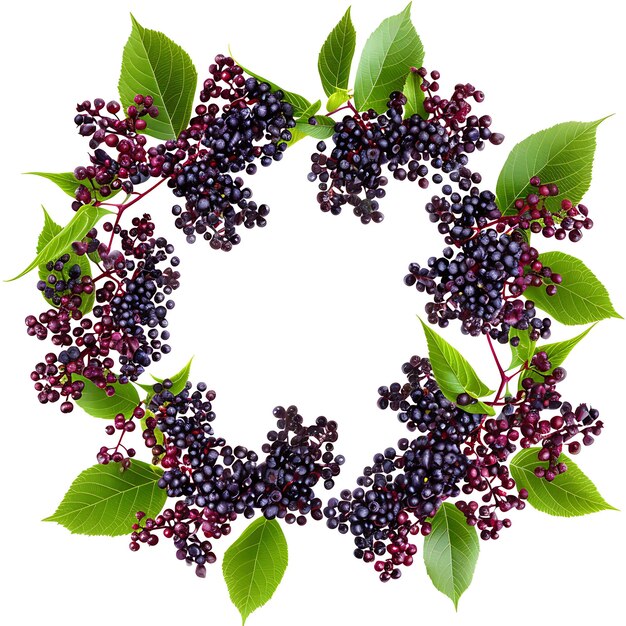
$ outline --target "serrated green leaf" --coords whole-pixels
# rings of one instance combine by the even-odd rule
[[[136,382],[138,383],[134,383],[149,394],[149,396],[153,395],[154,392],[153,387],[154,384],[145,384]]]
[[[338,90],[329,96],[326,106],[328,112],[333,112],[335,111],[350,99],[350,92],[346,90]]]
[[[132,530],[132,525],[136,522],[135,513],[140,510],[150,517],[156,517],[166,502],[166,491],[158,487],[157,482],[162,473],[159,469],[137,460],[133,460],[130,467],[121,473],[119,464],[95,465],[81,473],[74,481],[54,514],[42,520],[57,522],[75,534],[115,536],[129,534]]]
[[[356,32],[351,20],[349,7],[344,15],[328,36],[320,51],[318,59],[318,71],[325,94],[330,96],[339,90],[347,90],[348,86],[351,66],[356,44]]]
[[[551,369],[541,375],[531,369],[527,371],[521,376],[518,384],[518,388],[522,388],[521,384],[524,377],[529,377],[538,382],[542,382],[546,374],[551,374],[555,368],[561,366],[564,362],[566,358],[573,349],[589,332],[595,325],[594,324],[578,335],[568,340],[537,346],[533,352],[533,354],[541,351],[546,353],[551,365]]]
[[[108,396],[103,389],[101,389],[91,381],[81,376],[74,374],[71,379],[83,382],[85,386],[80,399],[76,400],[76,404],[91,416],[104,419],[114,419],[117,414],[122,414],[128,418],[136,407],[141,403],[137,390],[132,383],[121,384],[116,382],[111,385],[116,391],[112,396]]]
[[[295,127],[291,129],[290,130],[292,137],[289,141],[285,143],[290,147],[292,146],[299,141],[307,137],[308,136],[304,133],[298,130]]]
[[[305,121],[297,121],[295,128],[300,132],[308,136],[319,139],[326,139],[330,137],[334,134],[335,121],[328,117],[323,115],[312,116],[317,120],[315,126]]]
[[[42,205],[42,209],[44,214],[44,224],[39,236],[36,249],[36,254],[40,253],[43,248],[62,230],[62,227],[55,222],[50,216],[46,209]]]
[[[75,214],[68,224],[56,235],[38,252],[36,257],[21,273],[5,282],[10,282],[19,278],[30,272],[35,268],[52,260],[55,260],[71,249],[71,244],[76,241],[83,239],[86,234],[102,217],[112,213],[100,207],[95,207],[92,205],[83,205]]]
[[[156,118],[146,117],[147,128],[141,132],[161,140],[175,139],[189,124],[197,81],[197,72],[189,55],[178,45],[162,33],[144,28],[131,14],[132,26],[131,34],[124,48],[121,71],[118,88],[123,106],[127,107],[133,103],[135,95],[139,94],[152,96],[160,114]]]
[[[409,118],[416,113],[423,119],[427,119],[428,115],[424,108],[424,104],[425,94],[420,87],[422,79],[416,72],[410,71],[406,78],[402,91],[407,100],[404,110],[404,117]]]
[[[47,263],[40,264],[39,269],[39,276],[41,280],[46,280],[52,274],[58,278],[67,281],[69,277],[68,269],[76,264],[80,267],[82,276],[91,276],[91,267],[88,259],[85,255],[79,256],[71,252],[68,263],[65,264],[64,269],[60,272],[53,270],[49,272],[46,268]],[[44,214],[44,226],[39,236],[36,251],[38,254],[63,228],[54,222],[44,207],[42,207]],[[95,291],[89,294],[81,293],[81,298],[82,302],[79,310],[84,314],[88,313],[93,307],[95,300]],[[42,291],[42,295],[49,304],[54,306],[50,300],[49,300]]]
[[[420,320],[426,336],[430,360],[434,376],[444,396],[454,403],[460,393],[467,393],[473,398],[481,398],[493,393],[479,378],[472,366],[456,349],[421,320]],[[463,407],[463,410],[470,413],[495,415],[493,408],[481,402],[477,402]]]
[[[299,122],[305,123],[318,112],[321,107],[321,100],[317,100],[317,101],[313,103],[296,119],[296,123]]]
[[[477,533],[475,528],[467,524],[465,515],[451,503],[444,502],[432,521],[432,532],[424,539],[424,560],[428,574],[435,587],[451,599],[456,609],[459,598],[470,585],[478,558],[480,549]]]
[[[518,212],[514,205],[516,199],[524,197],[536,189],[529,185],[530,177],[539,176],[543,183],[556,183],[559,188],[559,195],[550,198],[548,202],[556,204],[566,197],[577,205],[589,187],[591,181],[592,167],[596,144],[596,129],[603,119],[592,122],[565,122],[533,134],[515,146],[509,155],[500,173],[496,187],[497,203],[504,215],[512,215]]]
[[[519,337],[520,340],[518,346],[515,347],[510,344],[512,359],[508,369],[519,367],[531,359],[535,351],[536,341],[532,341],[528,330],[520,330],[512,328],[509,335],[510,339],[514,337]]]
[[[75,178],[73,172],[56,173],[34,172],[26,172],[25,174],[42,177],[54,183],[70,197],[75,198],[75,192],[78,186],[82,184],[86,186],[91,191],[96,193],[95,200],[108,200],[117,194],[120,190],[111,190],[111,192],[106,198],[97,193],[100,187],[94,180],[90,181],[89,180],[79,181]]]
[[[242,534],[226,551],[223,561],[223,575],[228,588],[231,600],[241,614],[243,625],[252,612],[266,603],[272,596],[281,581],[288,563],[288,551],[286,539],[277,521],[261,517],[250,524]]]
[[[578,467],[573,461],[564,454],[560,454],[559,461],[567,464],[567,471],[556,476],[553,481],[548,481],[543,478],[539,478],[533,473],[536,467],[548,468],[548,462],[540,462],[537,456],[541,448],[536,447],[520,450],[512,459],[510,463],[511,474],[516,482],[518,489],[525,489],[529,492],[528,501],[537,510],[556,516],[570,517],[583,515],[604,510],[616,510],[604,500],[593,483]]]
[[[300,116],[306,112],[312,105],[312,103],[301,95],[286,90],[279,86],[275,83],[250,70],[237,60],[238,65],[248,74],[261,82],[269,84],[273,91],[278,90],[283,92],[285,101],[290,103],[293,108],[294,116]]]
[[[164,432],[159,429],[161,428],[153,428],[154,437],[158,445],[164,445],[165,435],[164,437]],[[142,432],[146,430],[147,426],[146,421],[150,418],[154,418],[154,414],[151,410],[146,410],[144,417],[140,419],[141,428]]]
[[[411,67],[419,67],[423,64],[424,51],[421,41],[411,21],[410,14],[411,6],[410,2],[402,12],[383,21],[367,40],[360,58],[354,85],[354,100],[358,111],[364,111],[372,108],[378,113],[384,112],[391,92],[403,90],[407,74]]]
[[[554,296],[548,296],[544,287],[529,287],[524,294],[526,298],[533,301],[537,307],[543,310],[560,322],[567,325],[585,324],[612,317],[622,318],[613,307],[608,293],[605,287],[585,264],[577,258],[562,252],[548,252],[539,255],[539,260],[543,265],[551,268],[552,272],[560,274],[563,280]]]
[[[183,391],[189,379],[189,376],[193,359],[193,356],[180,371],[168,378],[172,381],[172,386],[169,391],[175,395]],[[164,379],[153,376],[154,380],[160,383],[162,383]],[[147,388],[143,384],[142,388]]]

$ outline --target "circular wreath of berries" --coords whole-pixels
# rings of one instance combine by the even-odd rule
[[[566,375],[562,362],[585,334],[550,344],[551,318],[573,325],[618,316],[603,285],[579,259],[558,251],[538,254],[531,237],[578,242],[594,224],[580,198],[590,183],[596,123],[566,122],[532,135],[512,149],[494,192],[481,188],[481,175],[469,168],[473,152],[503,143],[489,115],[473,112],[485,95],[469,83],[458,84],[445,96],[438,71],[423,68],[423,48],[411,22],[410,7],[384,21],[365,44],[352,90],[348,84],[356,36],[348,10],[321,47],[318,68],[330,111],[251,72],[229,56],[216,55],[195,101],[197,75],[189,56],[163,34],[143,28],[135,19],[123,56],[119,102],[97,99],[77,104],[74,123],[89,145],[89,161],[66,174],[43,174],[73,196],[73,218],[62,228],[46,212],[35,259],[18,277],[37,268],[46,310],[25,319],[27,334],[53,344],[30,374],[40,403],[58,403],[61,413],[71,413],[77,405],[93,416],[110,419],[105,431],[112,439],[97,452],[97,464],[79,475],[50,519],[79,534],[129,535],[131,551],[171,539],[177,556],[203,578],[217,558],[213,546],[238,518],[257,518],[224,555],[223,572],[233,600],[244,617],[271,597],[286,567],[286,542],[278,521],[304,526],[310,518],[352,538],[354,556],[371,565],[382,582],[397,578],[416,559],[418,536],[424,536],[423,555],[432,582],[456,603],[472,579],[480,541],[496,539],[526,503],[551,514],[571,516],[611,508],[568,456],[577,454],[603,432],[597,408],[562,400],[558,387]],[[383,221],[385,189],[391,178],[435,191],[425,208],[446,247],[423,263],[411,263],[403,282],[428,296],[423,323],[429,355],[411,356],[402,366],[403,381],[378,388],[378,408],[395,412],[409,434],[375,455],[352,486],[325,500],[320,489],[333,490],[345,459],[335,451],[339,424],[322,416],[308,424],[295,406],[274,408],[275,423],[259,453],[218,436],[213,428],[215,391],[189,380],[190,364],[169,378],[148,385],[141,375],[171,350],[167,315],[180,282],[179,259],[148,213],[125,221],[126,211],[164,183],[174,193],[173,222],[188,242],[227,252],[241,243],[243,229],[264,228],[271,208],[255,201],[247,179],[283,158],[292,144],[310,136],[317,142],[308,174],[322,212],[355,214],[363,225]],[[451,325],[488,343],[501,377],[496,391],[490,390],[465,358],[433,328]],[[128,440],[139,433],[152,462],[142,462]],[[249,561],[250,547],[275,575],[261,577]],[[512,363],[503,366],[494,345],[509,344]],[[454,558],[442,558],[442,539]],[[125,494],[129,483],[138,496],[129,500]],[[375,78],[367,63],[380,69]]]

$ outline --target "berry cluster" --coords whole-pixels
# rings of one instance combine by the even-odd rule
[[[84,377],[112,396],[115,391],[112,383],[134,381],[153,362],[169,351],[166,313],[175,303],[165,298],[179,286],[178,257],[172,256],[166,269],[159,268],[175,250],[163,237],[154,238],[154,225],[146,213],[142,218],[134,218],[130,230],[121,229],[118,225],[105,224],[105,229],[120,236],[122,251],[110,250],[98,242],[96,229],[89,232],[83,241],[74,242],[72,255],[66,254],[49,265],[51,274],[37,285],[57,308],[45,311],[37,317],[30,315],[25,320],[28,334],[42,340],[50,335],[53,344],[62,348],[58,353],[47,353],[43,362],[37,364],[31,374],[40,403],[57,402],[62,396],[61,412],[70,412],[73,408],[72,400],[80,399],[85,382],[78,377]],[[102,274],[95,278],[81,275],[81,266],[74,262],[67,271],[67,280],[60,278],[73,257],[77,258],[94,251],[101,251]],[[95,303],[91,318],[83,314],[85,299],[95,294]],[[114,360],[111,353],[117,353],[120,366],[120,375],[113,373]]]
[[[603,428],[598,411],[583,404],[574,409],[570,403],[562,402],[556,386],[566,375],[562,367],[552,368],[545,352],[538,352],[526,367],[518,396],[505,398],[500,415],[496,418],[464,409],[476,401],[463,392],[453,403],[444,396],[434,378],[429,360],[415,355],[401,368],[408,381],[379,388],[378,408],[398,411],[398,419],[411,432],[420,431],[415,439],[402,438],[398,442],[398,451],[392,446],[373,456],[373,464],[365,467],[355,489],[342,491],[339,498],[331,498],[324,509],[328,527],[354,536],[356,557],[374,565],[382,582],[402,576],[399,566],[412,564],[416,548],[409,538],[416,534],[429,535],[432,519],[445,499],[456,499],[462,494],[481,493],[481,501],[457,499],[456,506],[466,515],[468,524],[477,526],[482,539],[497,539],[501,530],[512,525],[509,518],[500,519],[499,514],[523,509],[528,493],[523,489],[518,491],[505,462],[517,449],[542,444],[537,461],[548,461],[548,468],[538,464],[534,474],[549,481],[568,468],[558,460],[565,444],[570,454],[577,454],[582,445],[590,445]],[[560,411],[550,418],[541,418],[541,410]]]
[[[398,418],[412,432],[419,431],[420,435],[411,440],[404,438],[398,442],[399,452],[391,447],[373,456],[373,464],[364,468],[363,474],[358,478],[356,490],[342,490],[340,499],[331,499],[324,510],[329,528],[336,528],[342,533],[350,532],[355,538],[355,556],[367,562],[372,562],[382,581],[400,577],[399,565],[411,565],[417,548],[409,540],[411,534],[429,534],[431,527],[429,520],[436,514],[444,499],[459,496],[460,490],[458,484],[465,476],[469,463],[461,448],[464,442],[480,425],[483,416],[469,413],[445,398],[433,377],[429,360],[414,355],[401,369],[408,379],[404,386],[397,383],[379,389],[378,407],[399,411]]]
[[[172,393],[172,382],[167,379],[155,386],[148,408],[154,416],[148,419],[144,436],[145,444],[152,447],[153,461],[166,469],[158,483],[170,497],[179,498],[172,519],[162,517],[146,521],[143,527],[137,524],[131,540],[131,549],[136,550],[141,542],[155,545],[154,530],[162,530],[165,536],[174,538],[179,558],[195,562],[197,575],[204,576],[204,562],[210,562],[211,540],[225,533],[225,528],[240,515],[250,519],[258,508],[267,519],[284,519],[286,523],[304,525],[309,514],[314,520],[323,519],[322,503],[313,490],[321,478],[325,489],[331,489],[344,461],[343,456],[332,453],[337,439],[337,423],[320,416],[313,425],[305,426],[296,406],[274,408],[278,429],[267,432],[267,442],[261,447],[266,459],[260,462],[257,454],[243,446],[229,446],[223,438],[215,437],[211,423],[216,418],[211,406],[216,394],[200,382],[192,393],[190,383],[179,393]],[[156,427],[165,435],[163,445],[158,444],[153,434]]]
[[[400,92],[391,93],[386,113],[379,114],[373,110],[359,113],[355,110],[334,125],[333,147],[329,155],[325,154],[327,147],[325,142],[321,141],[312,157],[311,171],[308,177],[311,182],[319,180],[317,200],[322,211],[338,215],[346,204],[352,206],[354,214],[360,218],[362,223],[379,222],[383,219],[378,200],[384,196],[388,178],[383,175],[383,165],[398,180],[418,181],[420,188],[428,188],[429,166],[445,174],[464,191],[481,181],[481,176],[467,169],[468,155],[477,150],[483,150],[486,140],[497,145],[503,141],[503,136],[490,130],[491,120],[489,116],[477,117],[471,114],[470,98],[480,103],[485,95],[468,84],[458,84],[449,101],[434,94],[438,89],[439,72],[432,72],[433,83],[423,79],[422,88],[429,93],[423,105],[428,116],[424,119],[417,114],[405,116],[406,97]],[[441,173],[434,173],[431,180],[438,185],[444,180]],[[425,68],[417,70],[421,77],[427,76]]]
[[[203,103],[195,108],[196,116],[191,122],[191,136],[200,140],[195,154],[187,165],[176,169],[175,175],[168,182],[175,196],[185,198],[185,206],[174,205],[175,224],[186,236],[190,244],[199,236],[209,241],[212,248],[228,251],[241,241],[235,227],[242,224],[247,228],[265,226],[269,208],[264,204],[258,205],[251,199],[252,193],[241,177],[232,175],[242,171],[251,176],[257,172],[257,161],[264,168],[281,159],[292,135],[289,129],[294,127],[293,107],[284,100],[284,93],[252,77],[246,79],[241,68],[229,57],[218,55],[209,69],[210,77],[204,83],[200,98]],[[216,103],[217,98],[223,102],[221,106]]]
[[[127,108],[125,118],[118,117],[122,106],[114,100],[107,103],[101,98],[96,98],[93,103],[85,101],[76,106],[77,114],[74,119],[81,136],[90,137],[89,146],[95,152],[90,157],[91,164],[74,169],[74,175],[79,184],[75,192],[76,200],[71,207],[78,210],[82,205],[107,198],[120,189],[130,194],[135,186],[146,181],[152,176],[160,176],[162,172],[162,163],[146,150],[147,137],[140,133],[147,128],[146,118],[156,118],[159,113],[152,96],[139,94],[134,98],[134,103]],[[103,144],[110,149],[115,149],[117,153],[114,158],[101,148]]]
[[[533,301],[520,298],[529,287],[545,287],[547,295],[554,296],[563,278],[540,261],[538,251],[528,243],[530,233],[538,233],[561,240],[568,236],[573,243],[582,239],[582,231],[593,226],[586,207],[564,199],[556,210],[549,209],[547,199],[560,195],[556,184],[541,184],[539,177],[532,177],[530,184],[538,189],[513,203],[517,212],[504,216],[495,203],[495,194],[472,187],[468,195],[462,197],[448,185],[443,185],[443,196],[433,196],[426,206],[426,210],[449,246],[444,249],[442,257],[430,257],[427,268],[412,262],[404,279],[405,284],[434,297],[425,307],[429,322],[445,328],[451,320],[460,319],[462,332],[474,336],[489,333],[492,338],[504,344],[509,340],[510,329],[530,330],[532,340],[550,337],[551,319],[538,317]],[[460,249],[456,254],[451,246]]]
[[[476,525],[483,540],[497,539],[501,530],[512,525],[509,518],[500,519],[499,514],[523,509],[528,495],[525,489],[518,491],[505,463],[518,447],[527,448],[541,444],[537,460],[548,463],[547,468],[539,463],[535,469],[535,475],[550,482],[559,474],[567,470],[566,464],[558,460],[565,447],[569,454],[577,454],[583,445],[591,445],[603,428],[598,411],[582,403],[575,408],[568,402],[562,402],[556,385],[567,376],[563,367],[552,368],[545,352],[538,352],[533,358],[521,383],[521,388],[516,396],[506,398],[499,416],[485,419],[480,429],[469,438],[463,451],[470,461],[462,490],[464,494],[481,493],[480,502],[460,500],[455,504],[465,514],[470,525]],[[543,411],[552,412],[551,416],[543,417]]]

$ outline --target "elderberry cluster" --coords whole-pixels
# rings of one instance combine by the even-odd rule
[[[241,67],[229,57],[218,55],[209,69],[210,77],[204,83],[200,98],[203,103],[196,108],[196,117],[191,120],[191,135],[200,139],[197,151],[185,166],[177,168],[175,175],[168,182],[175,196],[185,199],[184,207],[175,204],[172,211],[176,218],[175,224],[186,236],[190,244],[199,236],[210,242],[212,248],[227,251],[241,241],[235,227],[243,224],[246,228],[265,227],[269,208],[266,204],[257,205],[251,198],[253,194],[240,176],[232,176],[240,171],[253,176],[257,170],[257,162],[264,168],[282,159],[287,143],[292,137],[289,129],[295,126],[292,106],[285,99],[284,93],[252,77],[246,78]],[[221,106],[216,103],[218,99],[223,101]]]
[[[582,403],[576,408],[563,401],[555,386],[566,376],[564,368],[552,366],[545,351],[534,354],[517,396],[506,398],[499,416],[492,418],[480,412],[472,413],[465,409],[476,402],[466,393],[459,394],[454,403],[444,396],[433,376],[430,360],[414,356],[401,367],[408,382],[379,387],[378,407],[398,412],[398,419],[411,432],[420,431],[415,439],[402,438],[398,442],[398,449],[390,447],[374,455],[372,465],[365,467],[355,489],[342,491],[339,498],[331,498],[324,509],[328,527],[354,536],[354,556],[373,565],[383,582],[401,577],[400,566],[411,566],[416,549],[410,536],[431,534],[431,521],[445,499],[455,500],[462,494],[482,493],[481,501],[458,499],[455,506],[466,515],[468,524],[477,526],[482,540],[497,539],[501,530],[512,525],[509,517],[500,518],[500,514],[524,508],[528,492],[524,489],[518,490],[505,462],[519,447],[526,448],[540,444],[535,475],[550,481],[568,468],[558,459],[565,445],[570,454],[578,454],[582,445],[590,445],[603,428],[598,411]],[[560,412],[546,419],[541,416],[542,411],[554,411]]]
[[[448,185],[442,187],[443,196],[433,196],[425,206],[432,222],[436,223],[447,244],[442,257],[430,257],[427,268],[412,262],[404,279],[405,284],[433,296],[433,301],[425,304],[429,322],[445,328],[450,320],[459,319],[463,333],[475,336],[487,333],[503,344],[509,341],[510,329],[529,330],[532,340],[550,337],[551,319],[537,316],[534,300],[520,298],[529,287],[544,287],[547,295],[554,296],[563,277],[541,262],[538,251],[528,243],[532,233],[561,240],[567,237],[574,243],[581,239],[583,230],[593,228],[593,223],[584,204],[575,206],[569,199],[563,199],[556,208],[547,202],[560,194],[556,184],[542,184],[537,176],[530,178],[530,185],[538,190],[513,202],[515,212],[503,214],[497,205],[492,192],[474,187],[463,197]]]
[[[317,200],[322,211],[338,215],[346,204],[352,206],[354,214],[365,224],[382,221],[383,215],[379,209],[379,199],[383,198],[388,179],[383,173],[383,165],[398,180],[418,181],[420,188],[428,188],[429,166],[444,173],[463,190],[469,190],[472,184],[480,183],[481,177],[467,168],[468,155],[477,150],[483,150],[486,140],[498,146],[503,140],[503,135],[490,131],[491,117],[470,115],[469,98],[481,103],[485,95],[468,84],[458,84],[450,99],[443,99],[433,93],[439,89],[437,81],[430,82],[425,79],[427,73],[423,67],[417,71],[423,77],[422,88],[430,93],[424,103],[426,119],[418,114],[405,115],[407,100],[404,94],[397,92],[391,93],[386,112],[381,114],[371,109],[361,113],[355,111],[335,124],[330,154],[326,154],[327,146],[323,140],[317,144],[317,152],[311,156],[312,165],[308,179],[312,182],[319,180]],[[439,172],[432,174],[432,181],[438,185],[444,180]],[[438,80],[439,72],[431,72],[431,77]]]
[[[93,228],[84,239],[73,244],[72,252],[45,266],[51,273],[38,283],[38,287],[56,308],[49,309],[38,316],[28,315],[25,320],[28,334],[44,341],[50,335],[53,344],[62,349],[57,353],[49,352],[43,361],[36,365],[31,375],[40,403],[55,402],[65,397],[60,408],[63,413],[73,410],[72,400],[80,400],[85,382],[76,375],[87,379],[110,395],[116,393],[112,383],[134,381],[153,362],[170,352],[167,314],[174,306],[173,300],[166,298],[179,286],[178,257],[171,256],[175,249],[162,237],[154,238],[154,225],[146,213],[142,218],[134,218],[130,231],[105,223],[105,230],[119,235],[122,250],[111,250],[97,240],[97,231]],[[98,253],[103,272],[95,281],[89,274],[82,275],[81,261],[85,254]],[[114,374],[112,353],[117,353],[121,373]],[[91,318],[85,314],[94,304]],[[160,269],[169,260],[169,266]]]
[[[412,432],[417,430],[420,434],[414,439],[401,439],[398,443],[399,451],[391,447],[373,456],[373,464],[364,468],[363,473],[357,480],[357,489],[342,491],[340,499],[331,499],[324,510],[329,528],[336,528],[342,533],[351,533],[355,538],[355,556],[367,562],[372,562],[382,581],[400,577],[399,565],[411,565],[417,548],[409,541],[410,535],[430,533],[431,526],[428,520],[434,516],[445,499],[460,495],[459,483],[465,476],[470,462],[460,449],[466,439],[480,426],[482,415],[469,413],[444,397],[433,377],[429,360],[414,356],[401,368],[408,381],[403,385],[397,383],[379,388],[379,407],[399,411],[398,418]]]
[[[558,459],[565,446],[570,454],[577,454],[583,445],[591,445],[602,430],[603,424],[598,418],[600,412],[582,403],[575,408],[568,402],[563,402],[556,386],[567,376],[562,366],[553,368],[545,352],[538,352],[533,356],[528,374],[521,382],[521,388],[516,397],[507,397],[499,416],[485,419],[481,429],[467,441],[464,451],[469,460],[469,467],[462,488],[463,494],[470,495],[475,492],[482,494],[479,500],[459,500],[455,505],[466,515],[469,525],[476,525],[483,540],[497,539],[501,530],[510,527],[511,521],[509,517],[500,518],[500,514],[523,509],[529,493],[524,489],[518,490],[505,462],[520,447],[524,449],[541,444],[537,459],[542,462],[534,468],[535,475],[550,482],[559,474],[567,470],[567,465]],[[551,412],[552,416],[544,416],[542,412]]]
[[[153,461],[166,469],[157,484],[171,497],[180,498],[173,510],[179,512],[177,524],[163,517],[145,521],[143,528],[137,523],[131,541],[131,549],[138,550],[140,542],[154,545],[154,530],[162,530],[165,536],[174,538],[179,558],[196,563],[196,574],[204,576],[204,564],[211,561],[212,544],[207,540],[225,534],[225,528],[240,515],[250,519],[258,508],[267,519],[283,518],[286,523],[304,525],[309,514],[314,520],[323,519],[322,502],[315,494],[314,488],[321,479],[325,489],[331,489],[344,461],[343,457],[333,452],[337,436],[337,423],[319,416],[313,425],[305,426],[296,406],[274,408],[278,429],[267,432],[267,441],[261,448],[266,457],[260,462],[257,453],[240,445],[232,447],[222,438],[215,437],[211,423],[216,418],[211,406],[216,394],[200,382],[194,392],[190,381],[178,394],[172,391],[172,380],[166,380],[156,385],[148,407],[154,417],[147,419],[144,437],[146,445],[152,447]],[[156,443],[155,428],[163,433],[163,444]]]
[[[503,343],[508,341],[510,329],[532,330],[536,337],[549,338],[551,320],[538,317],[532,300],[523,301],[519,296],[531,285],[536,286],[549,282],[548,293],[553,294],[562,278],[538,261],[538,252],[527,243],[520,231],[498,234],[497,230],[489,228],[481,231],[462,245],[460,251],[455,254],[451,247],[444,248],[442,257],[429,259],[427,268],[423,268],[417,263],[410,264],[409,271],[404,280],[405,284],[433,296],[433,302],[428,303],[425,308],[430,323],[445,327],[454,319],[460,319],[462,332],[474,336],[489,332],[491,337]]]
[[[154,149],[146,149],[147,137],[140,133],[147,128],[146,118],[156,118],[160,114],[152,96],[138,94],[134,99],[134,103],[127,108],[125,117],[120,118],[121,105],[116,101],[105,102],[102,98],[96,98],[93,102],[86,100],[76,106],[77,114],[74,119],[81,136],[90,137],[89,146],[94,152],[90,157],[90,164],[86,166],[78,166],[73,172],[78,183],[75,194],[76,199],[72,206],[75,211],[83,205],[107,198],[116,192],[122,190],[129,194],[133,192],[134,187],[153,177],[167,173],[169,168],[163,166],[164,160],[158,156]],[[116,151],[114,157],[99,146],[103,146]]]

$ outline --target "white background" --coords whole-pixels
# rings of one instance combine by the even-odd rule
[[[407,264],[439,253],[443,245],[422,208],[430,195],[407,182],[388,185],[383,224],[364,227],[349,213],[336,218],[318,211],[315,186],[306,181],[312,142],[301,141],[280,163],[250,179],[256,200],[269,202],[272,210],[266,230],[244,231],[244,242],[230,254],[216,253],[201,243],[188,247],[173,226],[167,189],[142,204],[181,255],[182,284],[171,319],[173,353],[152,369],[156,375],[171,375],[195,354],[192,376],[218,390],[216,431],[235,442],[259,449],[276,404],[297,404],[307,420],[323,414],[340,422],[339,450],[349,459],[337,484],[347,487],[375,452],[404,434],[392,413],[375,409],[377,387],[400,379],[400,365],[413,354],[425,355],[425,342],[415,315],[423,312],[425,298],[401,284]],[[86,162],[87,143],[74,132],[73,106],[84,99],[115,98],[122,48],[130,31],[130,10],[143,26],[164,32],[191,53],[202,81],[213,56],[230,46],[244,64],[312,100],[323,96],[316,69],[318,48],[350,3],[342,1],[299,4],[292,2],[176,3],[152,1],[148,3],[13,3],[12,15],[2,20],[0,41],[3,70],[2,128],[2,277],[12,277],[30,262],[42,222],[41,203],[60,224],[70,219],[68,198],[46,180],[21,175],[27,171],[66,171]],[[33,366],[50,348],[24,333],[24,316],[44,310],[32,273],[21,281],[2,284],[2,463],[1,567],[6,578],[0,615],[6,623],[103,624],[157,623],[238,624],[217,563],[202,581],[176,559],[169,541],[132,555],[126,539],[73,536],[62,527],[39,521],[52,513],[76,474],[94,463],[98,447],[107,442],[103,422],[76,412],[63,417],[54,406],[40,407],[28,376]],[[444,95],[457,82],[472,82],[488,95],[479,111],[493,115],[493,129],[505,133],[506,142],[477,156],[472,163],[492,190],[508,151],[528,134],[565,120],[593,120],[616,113],[599,127],[593,184],[584,199],[597,226],[573,249],[609,288],[616,309],[624,314],[624,140],[623,35],[614,2],[414,2],[413,20],[425,46],[427,66],[441,70]],[[567,520],[528,510],[513,515],[513,527],[492,543],[483,542],[474,580],[455,611],[450,601],[432,587],[420,558],[399,580],[382,586],[372,568],[352,558],[352,539],[327,531],[322,523],[287,529],[291,563],[272,601],[249,618],[249,625],[291,622],[307,626],[323,622],[468,624],[486,620],[515,625],[532,621],[570,623],[612,621],[623,606],[624,518],[614,510]],[[574,403],[586,401],[600,409],[606,432],[576,460],[612,505],[623,510],[624,385],[622,363],[626,326],[620,319],[601,322],[569,358],[563,395]],[[380,20],[403,9],[403,0],[354,3],[352,15],[358,33],[357,52]],[[497,384],[497,374],[483,341],[463,338],[456,326],[444,335],[465,353],[488,384]],[[220,555],[245,526],[244,520],[216,547]],[[575,336],[582,329],[556,327],[553,341]]]

